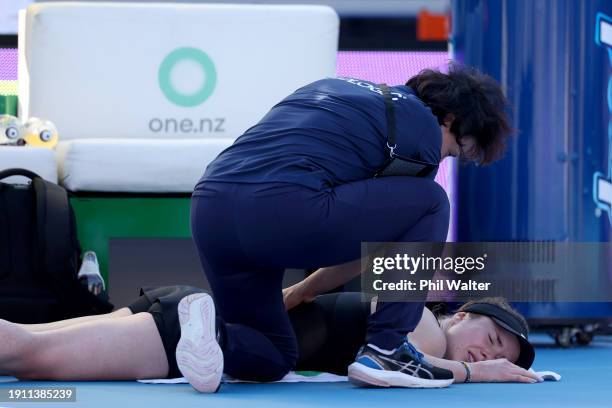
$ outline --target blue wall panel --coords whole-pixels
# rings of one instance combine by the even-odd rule
[[[518,135],[509,143],[507,156],[499,162],[484,168],[465,166],[459,169],[457,233],[458,241],[534,241],[609,242],[612,223],[609,192],[612,161],[612,0],[454,0],[453,5],[451,46],[455,60],[475,67],[497,79],[505,89],[512,106],[511,116]],[[539,307],[535,303],[531,308],[532,317],[541,314],[551,317],[612,315],[612,304],[579,304]],[[612,265],[607,275],[612,280]]]

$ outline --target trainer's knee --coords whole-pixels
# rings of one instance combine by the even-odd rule
[[[289,364],[282,361],[266,361],[257,366],[246,367],[242,367],[238,370],[225,370],[229,375],[242,380],[260,382],[271,382],[280,380],[293,369],[295,363]]]
[[[272,382],[277,381],[281,379],[290,372],[293,366],[285,365],[270,365],[267,369],[255,375],[254,381],[263,382]]]
[[[280,380],[294,368],[297,362],[298,355],[297,342],[293,345],[285,344],[277,349],[279,353],[265,357],[250,355],[241,355],[240,359],[243,363],[239,367],[231,368],[227,367],[226,372],[232,376],[243,380],[261,382],[271,382]]]
[[[295,341],[293,347],[289,350],[284,350],[283,354],[284,356],[284,363],[279,371],[277,381],[283,377],[296,367],[298,359],[298,348],[297,341]]]
[[[274,363],[269,365],[267,369],[259,374],[260,378],[255,381],[268,382],[277,381],[281,379],[296,367],[298,356],[298,349],[297,342],[294,341],[291,345],[286,345],[280,350],[281,358],[277,359]]]
[[[433,213],[440,213],[441,215],[450,216],[450,205],[448,196],[446,192],[441,185],[436,182],[432,180],[426,180],[425,188],[427,189],[427,195],[430,200],[430,211]]]

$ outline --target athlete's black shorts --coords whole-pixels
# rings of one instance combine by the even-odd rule
[[[140,297],[127,306],[134,314],[142,312],[147,312],[151,314],[154,320],[161,338],[164,347],[168,362],[169,370],[167,378],[172,378],[183,377],[178,367],[175,354],[177,345],[180,339],[180,325],[178,317],[178,305],[181,299],[191,294],[204,292],[202,289],[190,286],[166,286],[164,287],[146,287],[140,289]]]
[[[299,357],[295,369],[331,372],[342,375],[346,375],[348,365],[353,361],[357,352],[365,340],[367,325],[367,318],[370,313],[370,301],[362,301],[361,293],[336,293],[319,296],[312,302],[299,305],[288,312],[297,338],[299,349]],[[180,324],[178,318],[178,305],[181,299],[191,294],[205,292],[202,289],[190,286],[167,286],[154,288],[141,288],[140,297],[128,306],[132,313],[147,312],[152,315],[160,335],[167,357],[169,368],[168,378],[182,377],[177,365],[175,353],[180,336]]]

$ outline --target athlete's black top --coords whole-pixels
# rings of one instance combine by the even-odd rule
[[[370,300],[362,301],[362,294],[345,292],[318,296],[313,302],[302,304],[289,311],[289,316],[297,338],[299,349],[299,357],[295,370],[308,370],[329,372],[341,375],[346,375],[348,366],[353,362],[360,347],[365,343],[367,324],[367,319],[370,313],[371,304]]]

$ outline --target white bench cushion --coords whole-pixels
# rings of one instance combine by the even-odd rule
[[[63,186],[72,191],[151,193],[190,193],[202,175],[207,164],[233,142],[228,139],[216,138],[201,140],[186,139],[180,140],[97,139],[89,139],[65,141],[59,143],[57,148],[60,180]]]
[[[20,146],[0,146],[0,170],[12,168],[21,168],[29,170],[37,174],[44,179],[51,182],[56,183],[58,174],[54,151],[49,149],[43,148]],[[2,180],[11,183],[26,183],[29,179],[15,176]]]

